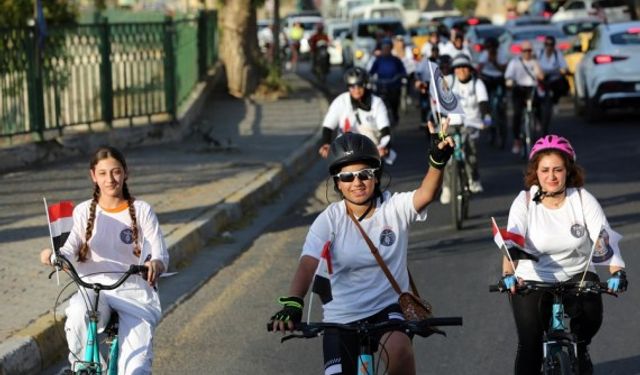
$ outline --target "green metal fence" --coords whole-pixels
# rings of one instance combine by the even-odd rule
[[[197,83],[204,78],[217,59],[217,15],[215,11],[206,11],[195,17],[187,17],[176,20],[167,17],[164,22],[124,23],[110,23],[105,20],[100,23],[49,28],[43,51],[38,47],[34,28],[0,29],[0,118],[0,137],[31,133],[41,136],[47,130],[61,130],[65,127],[83,124],[105,123],[111,125],[116,120],[166,115],[174,119],[179,108],[189,96]]]

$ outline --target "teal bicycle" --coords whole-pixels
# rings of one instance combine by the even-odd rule
[[[378,364],[381,360],[379,356],[377,362],[374,358],[373,337],[392,330],[404,330],[409,336],[417,335],[423,337],[427,337],[434,333],[434,327],[447,326],[462,326],[462,317],[441,317],[437,318],[431,318],[420,321],[391,320],[375,323],[369,323],[361,321],[351,324],[327,323],[322,322],[302,323],[297,324],[294,330],[300,332],[297,334],[293,334],[283,337],[281,343],[294,338],[314,338],[324,334],[326,330],[332,330],[350,333],[356,335],[358,339],[360,348],[357,358],[357,375],[375,375],[380,373],[387,374],[386,370],[380,371],[382,367]],[[269,332],[273,329],[273,322],[271,322],[266,325]],[[382,342],[380,347],[384,348]]]
[[[552,294],[553,300],[549,328],[544,332],[542,342],[543,350],[542,375],[579,375],[577,352],[577,337],[571,332],[567,321],[569,317],[565,314],[565,310],[562,297],[567,295],[594,294],[608,294],[616,296],[616,293],[609,293],[607,284],[593,281],[548,283],[531,281],[524,281],[524,283],[517,286],[518,293],[526,293],[530,291],[541,291]],[[490,292],[507,292],[496,285],[490,285]]]
[[[65,371],[65,375],[93,375],[98,374],[117,375],[117,369],[119,348],[118,339],[118,330],[117,313],[113,313],[110,320],[105,329],[106,338],[105,342],[109,347],[108,352],[106,369],[102,366],[100,355],[100,343],[98,339],[98,328],[99,314],[98,307],[100,292],[104,290],[112,290],[117,288],[123,284],[130,276],[138,274],[144,276],[147,271],[147,267],[142,265],[131,265],[129,269],[113,284],[109,285],[105,285],[98,283],[87,283],[80,277],[70,261],[65,256],[58,254],[53,264],[56,268],[64,270],[72,279],[71,283],[75,283],[79,287],[83,287],[91,290],[95,292],[95,299],[93,303],[89,303],[87,335],[84,358],[73,363],[70,369]],[[56,271],[54,271],[49,276],[50,279]]]
[[[470,186],[470,177],[467,171],[467,159],[465,151],[466,144],[465,139],[466,137],[461,133],[463,125],[449,126],[453,131],[452,137],[455,143],[455,147],[452,157],[450,169],[450,179],[449,183],[451,195],[451,215],[453,227],[459,230],[462,229],[464,220],[468,218],[469,208],[469,204],[472,194]]]

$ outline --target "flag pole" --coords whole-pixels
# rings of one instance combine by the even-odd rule
[[[54,259],[56,259],[58,254],[54,244],[53,237],[48,209],[48,205],[45,197],[43,195],[43,202],[44,204],[48,227],[50,236],[51,246],[54,255]],[[59,274],[59,267],[55,267],[56,271],[56,277],[58,287],[60,285]]]
[[[591,251],[587,261],[587,264],[585,268],[579,285],[582,287],[587,273],[592,260],[593,255],[598,242],[598,237],[595,242],[594,240],[593,243]],[[587,234],[590,238],[590,234],[588,230],[587,229]],[[602,231],[602,227],[600,231],[599,233],[603,232]],[[586,225],[585,223],[585,227],[586,229]]]
[[[500,236],[502,240],[501,243],[502,241],[501,247],[506,255],[511,265],[514,272],[515,273],[516,268],[514,263],[506,246],[506,244],[502,238],[501,233],[500,235],[500,230],[496,222],[494,217],[491,217],[492,223],[494,227],[495,228],[496,228],[498,232],[497,232]]]

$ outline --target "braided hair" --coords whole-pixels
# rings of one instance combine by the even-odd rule
[[[96,208],[100,197],[100,189],[98,185],[94,183],[94,187],[88,220],[85,232],[85,240],[78,254],[77,259],[78,262],[85,262],[89,257],[90,249],[88,243],[91,238],[95,221]],[[137,221],[134,204],[135,199],[130,193],[125,180],[122,191],[124,198],[127,199],[129,212],[131,219],[131,228],[133,235],[133,253],[136,257],[140,257],[141,251],[138,240],[139,236]],[[113,147],[107,146],[102,146],[95,151],[89,166],[92,172],[99,161],[109,158],[113,158],[119,162],[126,173],[128,169],[123,155],[120,151]]]

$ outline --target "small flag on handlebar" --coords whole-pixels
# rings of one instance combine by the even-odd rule
[[[313,283],[312,291],[319,296],[323,304],[325,304],[332,301],[332,295],[330,278],[332,273],[331,256],[331,241],[327,241],[324,245],[321,255],[320,261],[316,270]]]
[[[72,228],[73,224],[72,214],[73,212],[73,202],[69,201],[62,201],[47,207],[48,221],[49,222],[51,238],[55,253],[57,254],[66,241]]]

